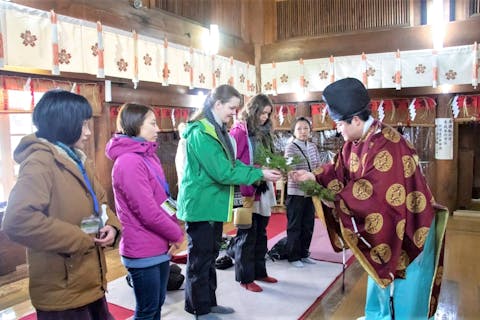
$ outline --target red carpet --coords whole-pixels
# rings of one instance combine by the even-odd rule
[[[287,219],[286,214],[282,213],[275,213],[271,215],[269,222],[266,229],[267,233],[267,239],[271,239],[286,230],[287,223]],[[235,235],[236,233],[236,229],[234,229],[229,232],[228,231],[228,235]]]
[[[108,303],[109,308],[110,312],[114,317],[117,320],[124,320],[128,319],[133,316],[134,312],[134,311],[131,310],[117,305],[112,303]],[[36,313],[33,313],[28,315],[21,318],[19,319],[22,320],[36,320],[37,318]]]

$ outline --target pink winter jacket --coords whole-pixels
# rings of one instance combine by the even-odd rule
[[[178,242],[183,239],[183,232],[179,225],[175,216],[171,216],[159,206],[168,198],[166,191],[167,185],[161,164],[156,154],[157,144],[152,142],[144,141],[122,135],[116,135],[107,143],[106,150],[107,157],[114,161],[112,172],[112,182],[115,200],[116,211],[122,226],[122,236],[119,249],[121,255],[130,258],[145,258],[164,254],[168,251],[169,243]]]

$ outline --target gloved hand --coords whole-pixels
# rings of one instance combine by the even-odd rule
[[[262,194],[268,191],[269,189],[267,182],[262,180],[256,187],[255,185],[256,191],[256,193],[261,194]]]

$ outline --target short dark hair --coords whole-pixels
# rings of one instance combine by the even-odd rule
[[[200,119],[204,117],[207,110],[211,110],[217,101],[219,101],[223,104],[229,101],[232,97],[236,97],[240,99],[240,105],[242,105],[242,95],[232,86],[224,84],[217,87],[212,90],[207,96],[205,100],[203,108],[198,110],[191,118],[190,121],[195,121]]]
[[[80,95],[63,90],[55,89],[45,93],[35,106],[32,117],[33,123],[38,129],[36,133],[37,137],[44,138],[52,143],[61,142],[69,146],[74,145],[80,137],[82,132],[83,122],[92,117],[92,109],[87,99]]]
[[[146,116],[149,111],[154,111],[151,107],[145,105],[133,103],[126,103],[121,106],[117,119],[117,130],[121,133],[131,137],[138,136],[140,133],[140,129],[144,122]]]
[[[371,110],[368,108],[363,110],[359,113],[354,116],[357,116],[360,120],[364,121],[367,121],[371,114]],[[353,117],[350,117],[350,118],[343,120],[349,124],[351,124]]]
[[[312,125],[310,121],[310,120],[305,117],[301,116],[303,117],[299,117],[294,120],[291,127],[291,133],[293,134],[295,130],[295,127],[297,123],[303,121],[303,122],[307,122],[309,126],[311,132],[312,130]]]

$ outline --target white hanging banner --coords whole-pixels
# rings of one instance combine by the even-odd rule
[[[435,133],[435,159],[444,160],[453,160],[453,129],[454,127],[452,118],[436,118],[435,121],[436,126]]]

